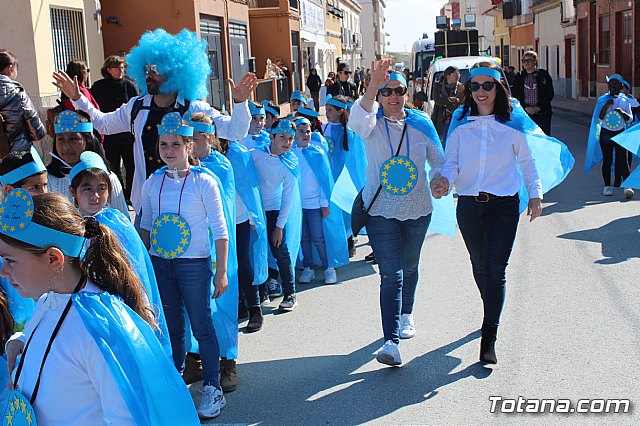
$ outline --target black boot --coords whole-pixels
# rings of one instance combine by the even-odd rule
[[[480,346],[480,361],[489,364],[497,364],[497,359],[495,349],[495,345],[498,326],[483,324],[482,329],[482,336]]]
[[[249,318],[249,314],[246,305],[244,301],[240,301],[238,307],[238,321],[239,323]]]
[[[258,306],[249,308],[249,321],[245,330],[249,333],[256,332],[260,330],[263,325],[263,317],[260,306]]]

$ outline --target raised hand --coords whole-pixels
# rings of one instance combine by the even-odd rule
[[[236,86],[232,79],[227,79],[231,87],[231,92],[235,103],[241,103],[249,99],[254,90],[257,86],[257,78],[254,73],[247,72]]]
[[[64,71],[60,70],[54,72],[53,75],[54,80],[53,84],[58,88],[68,97],[73,101],[77,101],[80,97],[80,90],[78,81],[76,76],[72,80]]]
[[[389,80],[389,76],[388,71],[390,67],[391,63],[391,59],[387,58],[376,62],[372,60],[371,69],[371,81],[369,87],[373,86],[377,91],[379,87],[385,85]]]

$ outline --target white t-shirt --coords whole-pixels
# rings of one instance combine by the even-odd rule
[[[294,176],[291,172],[282,162],[279,156],[269,153],[261,149],[253,149],[251,153],[258,175],[261,194],[265,211],[279,211],[278,218],[276,224],[277,227],[284,228],[291,208],[292,196],[296,184]]]

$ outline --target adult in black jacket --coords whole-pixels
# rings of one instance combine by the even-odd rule
[[[517,74],[514,84],[513,91],[514,97],[518,99],[529,115],[538,126],[542,129],[545,134],[550,135],[551,131],[551,125],[552,109],[551,102],[554,96],[554,92],[553,83],[550,75],[546,70],[538,68],[537,55],[534,51],[529,51],[524,54],[522,62],[524,70]]]
[[[130,98],[137,96],[138,92],[134,84],[124,77],[126,64],[124,58],[115,55],[107,57],[101,71],[104,79],[95,82],[90,89],[102,112],[112,112],[128,102]],[[124,188],[125,199],[129,202],[135,167],[133,150],[134,138],[131,132],[104,136],[104,148],[106,157]],[[126,170],[126,176],[123,183],[121,167],[121,160]]]
[[[333,96],[342,95],[353,99],[357,99],[358,95],[357,90],[355,84],[349,82],[350,75],[352,73],[348,64],[344,63],[340,63],[338,66],[337,81],[328,88],[328,94],[331,94]]]
[[[306,85],[309,89],[311,96],[313,100],[314,108],[318,113],[320,109],[319,95],[322,85],[322,81],[317,72],[316,68],[312,68],[306,82]]]

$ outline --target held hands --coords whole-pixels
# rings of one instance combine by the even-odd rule
[[[228,287],[228,279],[226,273],[222,273],[217,270],[214,277],[214,292],[211,299],[216,299],[222,296],[226,291]]]
[[[249,99],[254,90],[257,86],[257,76],[253,73],[249,72],[244,75],[236,87],[232,79],[227,79],[230,85],[231,89],[232,96],[235,103],[241,103]]]
[[[323,218],[327,218],[329,216],[330,212],[330,208],[328,207],[321,207],[321,213]]]
[[[272,242],[275,247],[280,247],[281,243],[282,243],[283,229],[276,226],[273,232],[272,231],[271,240]]]
[[[11,375],[15,366],[17,357],[22,353],[25,345],[24,341],[16,340],[10,340],[6,345],[7,365],[9,372],[9,380],[7,385],[9,390],[13,389],[13,384]]]
[[[538,217],[541,216],[542,211],[541,200],[540,198],[531,198],[529,201],[528,206],[527,213],[530,217],[530,222],[531,222]]]
[[[450,184],[447,178],[441,176],[437,176],[430,181],[430,187],[432,194],[435,199],[439,199],[448,194],[450,188]]]
[[[78,81],[76,76],[72,80],[64,71],[60,70],[54,72],[53,75],[54,80],[53,85],[59,89],[68,97],[73,101],[77,101],[80,97],[80,90]]]

